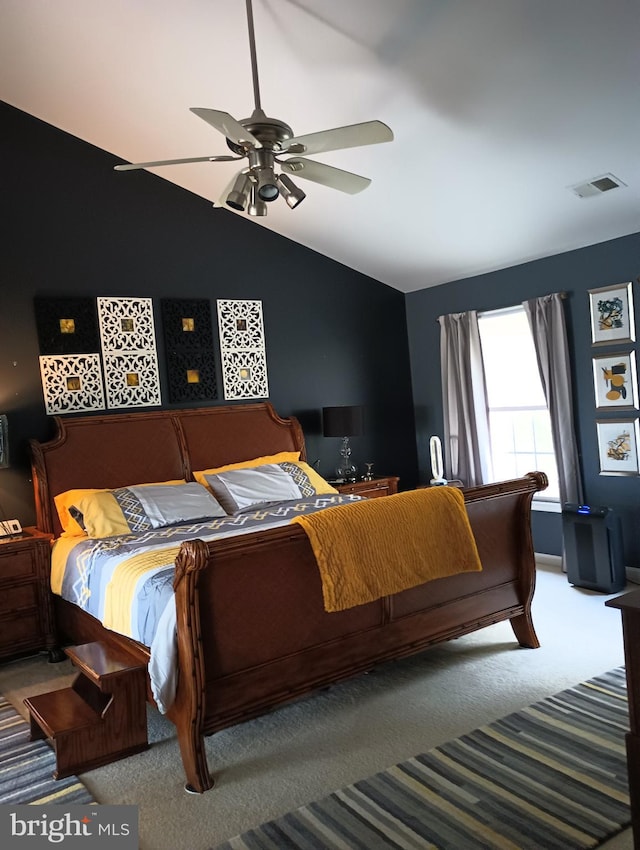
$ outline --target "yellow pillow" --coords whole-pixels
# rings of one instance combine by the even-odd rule
[[[234,463],[219,467],[196,471],[192,472],[196,481],[206,487],[208,487],[206,479],[206,475],[213,475],[234,469],[249,468],[267,464],[275,464],[285,462],[299,462],[300,452],[290,452],[284,451],[273,455],[260,457],[250,460]]]
[[[54,501],[63,531],[61,536],[65,537],[82,536],[86,536],[86,532],[71,514],[69,508],[78,508],[79,503],[88,497],[101,493],[110,493],[110,490],[106,488],[87,488],[83,489],[75,489],[66,491],[54,497]],[[159,483],[171,485],[186,483],[184,479],[178,479]],[[129,485],[132,486],[146,486],[144,485]],[[112,497],[111,502],[116,503]]]
[[[69,512],[69,508],[76,505],[78,501],[87,496],[102,492],[109,492],[104,489],[77,489],[69,490],[55,496],[54,501],[63,531],[61,536],[65,537],[82,536],[86,536],[86,533]]]
[[[84,525],[88,536],[101,539],[107,537],[129,534],[131,530],[121,508],[112,491],[107,490],[86,495],[75,502],[73,506],[78,512],[78,518]]]
[[[301,469],[305,473],[308,478],[310,483],[319,495],[337,494],[339,491],[331,485],[315,470],[305,462],[298,461],[294,464]]]

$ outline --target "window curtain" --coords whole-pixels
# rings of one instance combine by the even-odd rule
[[[445,478],[459,479],[468,487],[490,482],[491,474],[488,404],[477,315],[476,310],[463,313],[451,314],[439,317],[441,329],[441,369],[444,419]]]
[[[554,449],[558,465],[560,498],[562,505],[566,502],[582,504],[584,500],[577,445],[574,427],[571,374],[564,313],[561,294],[556,293],[539,298],[524,301],[523,305],[531,327],[541,380],[550,414]]]

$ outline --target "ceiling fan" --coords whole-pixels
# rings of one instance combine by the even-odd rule
[[[293,210],[306,196],[289,176],[290,174],[350,194],[355,194],[367,188],[371,179],[309,159],[305,155],[393,141],[393,133],[387,125],[377,120],[340,127],[296,137],[290,126],[280,119],[268,117],[261,107],[256,52],[252,0],[246,0],[246,6],[254,95],[254,110],[249,118],[237,120],[227,112],[206,108],[190,108],[192,112],[224,135],[228,146],[235,155],[217,155],[117,165],[115,171],[124,171],[195,162],[223,162],[246,159],[247,163],[235,176],[214,206],[226,205],[254,216],[264,216],[267,212],[267,203],[276,200],[281,195]]]

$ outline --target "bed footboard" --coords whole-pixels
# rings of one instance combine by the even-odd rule
[[[430,646],[469,633],[499,621],[509,620],[519,645],[536,649],[539,645],[531,617],[531,606],[535,585],[535,567],[530,521],[532,494],[548,486],[545,474],[537,472],[523,478],[464,490],[465,502],[483,566],[482,572],[453,575],[344,611],[329,614],[324,611],[319,573],[308,539],[298,525],[205,544],[198,540],[183,544],[177,560],[175,583],[180,674],[176,699],[167,716],[176,724],[188,791],[200,793],[214,787],[204,749],[204,736],[262,713],[321,687],[351,677],[378,663],[416,653]]]

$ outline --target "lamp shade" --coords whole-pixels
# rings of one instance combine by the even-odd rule
[[[323,435],[327,437],[343,437],[358,436],[363,433],[363,408],[360,406],[334,406],[334,407],[323,407]]]

